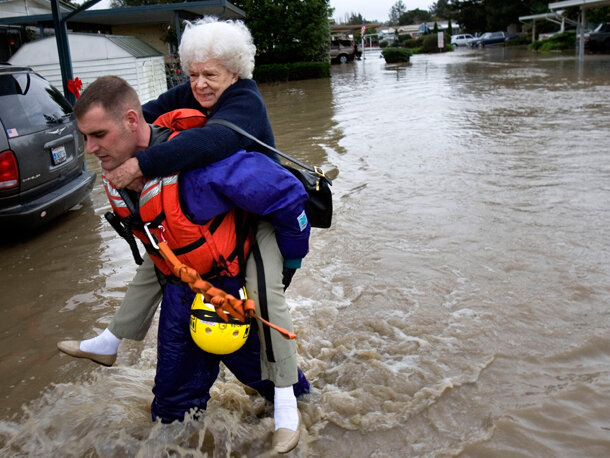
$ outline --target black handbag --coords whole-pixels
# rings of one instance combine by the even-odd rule
[[[294,163],[304,170],[281,164],[287,169],[302,183],[309,196],[309,198],[305,205],[307,216],[312,227],[323,228],[329,228],[331,224],[333,208],[331,191],[332,181],[326,177],[322,169],[305,164],[294,158],[261,141],[238,126],[228,121],[220,119],[209,119],[205,125],[218,124],[228,127],[258,143],[267,149],[273,151],[282,157]]]

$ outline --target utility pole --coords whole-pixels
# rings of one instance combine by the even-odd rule
[[[58,0],[51,0],[53,20],[58,52],[59,61],[62,78],[63,91],[65,96],[72,105],[76,100],[75,95],[70,92],[68,88],[68,81],[73,78],[73,71],[67,31],[67,21],[72,17],[94,5],[101,0],[91,0],[85,3],[75,10],[63,17],[60,9]]]

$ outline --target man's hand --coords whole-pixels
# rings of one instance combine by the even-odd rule
[[[129,159],[119,166],[111,171],[106,171],[105,175],[117,189],[126,188],[136,179],[143,177],[143,175],[140,169],[138,160],[134,157]]]

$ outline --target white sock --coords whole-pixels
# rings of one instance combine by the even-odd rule
[[[275,387],[274,396],[274,414],[275,430],[282,428],[286,428],[296,432],[298,425],[298,412],[296,398],[293,391],[293,386],[283,388]]]
[[[79,347],[81,351],[103,355],[109,355],[116,354],[122,339],[115,336],[109,329],[105,329],[101,334],[93,338],[81,341]]]

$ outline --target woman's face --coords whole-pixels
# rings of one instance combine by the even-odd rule
[[[191,87],[194,97],[203,108],[212,109],[223,92],[238,80],[237,74],[231,72],[215,59],[209,59],[205,61],[192,64],[189,69]]]

